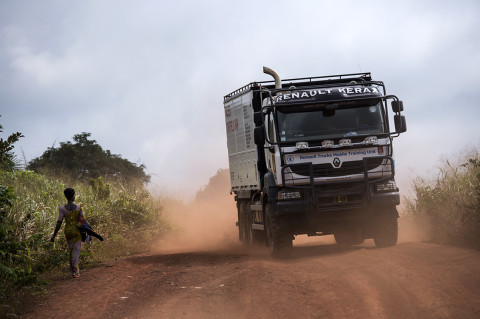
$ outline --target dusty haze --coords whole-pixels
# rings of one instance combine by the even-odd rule
[[[164,207],[163,214],[173,228],[158,242],[154,246],[154,250],[183,252],[190,251],[210,251],[214,250],[221,251],[243,249],[238,239],[238,228],[235,224],[237,220],[237,211],[234,196],[230,194],[230,183],[228,169],[219,169],[217,174],[210,178],[209,184],[198,191],[194,200],[186,205],[181,199],[164,199]],[[399,211],[401,215],[399,222],[399,243],[422,241],[426,239],[424,231],[426,228],[414,224],[406,217],[402,217],[402,209],[400,206]],[[309,237],[305,235],[295,237],[293,244],[297,246],[304,245],[322,245],[335,243],[333,236]],[[372,239],[365,240],[365,245],[371,245]]]
[[[230,184],[228,170],[218,170],[216,175],[212,177],[207,185],[197,192],[195,199],[189,203],[185,203],[180,199],[165,199],[163,213],[173,228],[155,245],[155,249],[171,251],[190,251],[213,250],[223,250],[240,246],[236,224],[237,219],[236,206],[233,195],[230,195]]]

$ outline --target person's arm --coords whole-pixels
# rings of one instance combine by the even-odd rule
[[[60,221],[59,219],[56,224],[56,226],[53,234],[50,240],[52,241],[50,242],[54,242],[54,240],[57,234],[61,227],[62,223],[61,219]]]
[[[52,242],[54,242],[54,240],[57,234],[60,229],[62,224],[63,218],[62,210],[59,207],[59,217],[56,224],[53,235],[52,236],[50,240]]]

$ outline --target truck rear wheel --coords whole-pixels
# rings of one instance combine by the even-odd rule
[[[287,258],[291,256],[293,248],[292,241],[292,235],[281,225],[280,221],[277,216],[272,216],[270,206],[268,203],[265,208],[265,220],[266,224],[265,227],[266,231],[267,243],[271,253],[272,257],[279,258]]]
[[[247,245],[255,245],[261,242],[264,237],[262,236],[263,232],[256,230],[251,227],[254,222],[254,213],[250,210],[248,201],[243,202],[241,213],[242,215],[244,235],[244,243]]]
[[[397,215],[392,213],[388,213],[377,217],[376,225],[373,238],[376,246],[379,247],[387,247],[396,245],[398,237],[398,220]]]
[[[247,241],[249,245],[257,245],[265,241],[263,234],[264,234],[262,231],[256,230],[252,228],[253,220],[253,215],[251,212],[249,220],[249,226],[247,230]]]
[[[239,201],[238,204],[238,218],[239,236],[239,240],[244,243],[245,243],[247,239],[246,224],[245,215],[246,205],[245,201]]]

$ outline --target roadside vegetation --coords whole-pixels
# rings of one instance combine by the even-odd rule
[[[49,148],[41,157],[30,162],[27,167],[38,171],[19,169],[19,165],[12,153],[13,144],[21,137],[20,133],[14,133],[14,137],[0,140],[2,148],[0,154],[0,255],[0,312],[8,313],[21,304],[22,287],[32,287],[41,288],[51,274],[67,272],[68,266],[68,258],[65,239],[63,235],[64,224],[54,243],[50,241],[58,216],[58,207],[67,203],[62,191],[69,186],[76,190],[76,203],[82,203],[86,218],[95,231],[105,237],[103,243],[94,238],[91,244],[82,243],[80,268],[84,269],[123,256],[149,250],[151,241],[156,241],[169,227],[162,216],[162,202],[150,195],[144,186],[150,177],[144,173],[144,166],[134,164],[102,149],[96,142],[88,139],[89,133],[76,134],[74,138],[75,143],[65,142],[58,148]],[[82,162],[72,161],[75,165],[68,165],[67,159],[70,153],[75,158],[81,155],[89,159]],[[105,161],[110,163],[108,168],[104,167]],[[64,152],[67,147],[71,152]]]
[[[417,177],[413,183],[414,197],[407,198],[406,211],[406,217],[410,219],[424,230],[428,240],[438,243],[457,245],[480,249],[480,156],[477,149],[464,152],[459,158],[449,159],[444,159],[438,170],[437,175],[433,178]]]

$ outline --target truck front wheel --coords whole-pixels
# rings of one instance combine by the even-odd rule
[[[270,206],[268,203],[265,207],[265,227],[266,231],[267,243],[271,253],[272,257],[279,258],[287,258],[291,256],[293,248],[292,243],[292,236],[281,224],[278,216],[272,216]]]
[[[390,212],[387,214],[383,214],[377,217],[375,231],[374,229],[374,234],[373,238],[376,246],[379,247],[387,247],[396,245],[398,237],[398,219],[396,214]]]

